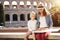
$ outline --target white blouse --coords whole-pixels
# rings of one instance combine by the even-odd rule
[[[41,15],[39,19],[40,24],[40,28],[43,27],[48,27],[46,21],[45,16],[41,17]]]
[[[36,28],[37,20],[29,20],[28,23],[28,29],[29,31],[33,31],[37,29]]]

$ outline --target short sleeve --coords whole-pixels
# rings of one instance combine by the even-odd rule
[[[30,26],[30,22],[28,20],[27,27],[28,25],[28,30],[31,31],[32,31]]]

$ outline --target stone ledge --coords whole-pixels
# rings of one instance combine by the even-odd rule
[[[14,32],[16,33],[11,32],[13,33],[9,33],[5,32],[7,33],[0,33],[0,38],[24,38],[24,34],[25,36],[26,32],[19,32],[21,33],[17,32],[18,33]],[[60,39],[60,33],[50,33],[47,39]],[[32,35],[31,36],[30,34],[29,39],[32,39]]]
[[[49,33],[48,39],[60,39],[60,33],[51,33],[50,35]]]

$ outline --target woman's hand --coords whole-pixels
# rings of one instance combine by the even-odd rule
[[[36,27],[36,31],[37,30],[40,28]]]
[[[39,28],[39,30],[46,30],[46,28]]]
[[[50,25],[50,28],[53,28],[53,25]]]

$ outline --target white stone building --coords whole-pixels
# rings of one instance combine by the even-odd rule
[[[31,11],[35,11],[37,14],[37,8],[36,10],[37,5],[39,2],[44,4],[47,8],[50,8],[51,4],[44,0],[0,0],[1,3],[3,3],[4,12],[5,16],[5,26],[8,27],[27,27],[27,22],[29,18],[29,14]]]

